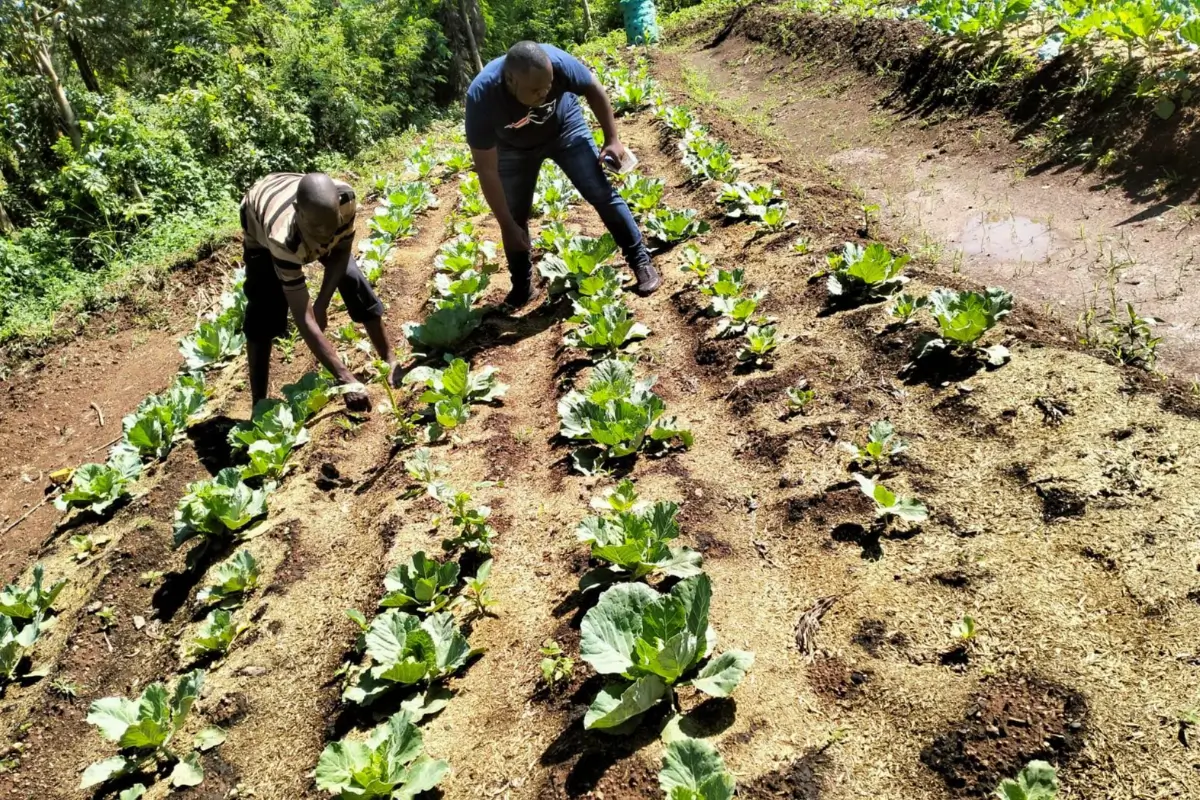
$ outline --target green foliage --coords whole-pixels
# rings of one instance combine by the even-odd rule
[[[593,275],[611,260],[618,248],[610,233],[606,233],[597,238],[578,236],[559,238],[557,232],[551,234],[557,244],[558,252],[547,253],[538,263],[539,273],[549,280],[549,293],[560,294],[570,289],[577,289],[581,281]]]
[[[491,403],[502,397],[507,391],[508,385],[498,382],[498,368],[486,367],[472,372],[464,360],[447,358],[448,367],[441,369],[424,366],[411,369],[403,379],[404,384],[424,383],[426,388],[419,399],[430,405],[428,416],[432,418],[429,431],[431,441],[440,438],[445,431],[458,427],[469,418],[469,405]]]
[[[665,182],[662,178],[646,177],[632,172],[625,176],[618,188],[620,194],[636,217],[640,219],[653,212],[661,205],[665,187]]]
[[[684,736],[668,742],[664,751],[662,769],[659,776],[660,787],[668,800],[731,800],[735,791],[735,782],[733,777],[726,769],[722,758],[714,746],[705,741]]]
[[[785,389],[785,404],[789,415],[800,414],[805,414],[815,399],[815,391],[810,388],[806,379],[801,378],[796,385]]]
[[[681,271],[691,276],[695,282],[702,284],[708,280],[713,267],[713,262],[701,252],[695,244],[687,244],[681,251]]]
[[[885,466],[908,449],[908,444],[896,434],[893,425],[884,419],[870,424],[866,441],[861,447],[853,442],[842,442],[842,448],[853,455],[856,461],[871,468],[876,474]]]
[[[249,550],[241,549],[230,559],[220,565],[214,570],[211,583],[201,588],[196,597],[197,603],[202,606],[216,602],[225,608],[231,608],[241,604],[246,594],[257,587],[260,574],[258,563]]]
[[[415,609],[424,613],[440,611],[450,602],[450,594],[458,584],[459,566],[451,561],[441,563],[427,557],[423,551],[417,551],[408,563],[399,564],[387,573],[384,582],[387,593],[379,603],[386,608]]]
[[[728,145],[711,137],[701,128],[694,126],[683,132],[679,146],[683,153],[683,164],[695,181],[715,181],[726,183],[735,181],[741,169]]]
[[[1156,318],[1139,314],[1131,303],[1126,302],[1122,314],[1115,309],[1099,321],[1105,333],[1099,338],[1100,348],[1116,361],[1122,364],[1153,370],[1157,361],[1159,347],[1164,339],[1153,334],[1153,328],[1161,322]]]
[[[42,628],[42,620],[40,615],[22,624],[18,620],[5,615],[0,615],[0,686],[16,678],[22,661],[39,638]]]
[[[645,226],[648,233],[665,243],[676,243],[706,233],[710,228],[709,224],[698,217],[698,213],[691,209],[683,210],[659,208],[645,217]]]
[[[539,665],[543,683],[552,694],[558,687],[571,681],[574,673],[574,660],[564,656],[561,646],[553,639],[546,639],[539,651],[543,657]]]
[[[888,314],[903,324],[908,324],[920,309],[928,308],[928,297],[916,297],[904,292],[895,295],[888,307]]]
[[[369,800],[373,798],[388,798],[394,800],[406,800],[435,788],[449,770],[449,762],[433,759],[423,753],[423,735],[408,712],[395,713],[387,722],[373,730],[364,742],[346,739],[328,744],[320,756],[316,768],[312,774],[318,789],[336,795],[343,800]]]
[[[907,522],[918,523],[925,521],[928,515],[926,507],[914,498],[900,497],[882,485],[862,475],[855,473],[853,477],[859,485],[862,493],[874,501],[876,517],[886,521],[896,518]]]
[[[129,452],[116,452],[110,457],[109,462],[103,465],[92,463],[79,466],[72,473],[70,486],[54,501],[55,507],[62,511],[72,508],[85,508],[95,514],[104,514],[118,501],[130,495],[129,488],[141,473],[142,465],[137,455]]]
[[[434,262],[435,270],[459,277],[470,271],[482,274],[495,272],[499,269],[496,260],[496,245],[491,242],[478,240],[471,235],[460,234],[442,244]]]
[[[851,243],[846,243],[842,252],[828,256],[829,273],[827,281],[828,292],[832,298],[853,297],[851,298],[872,297],[889,294],[908,280],[900,274],[910,260],[908,256],[893,256],[883,244],[873,243],[865,247]]]
[[[161,682],[148,685],[138,698],[106,697],[91,703],[86,722],[96,727],[103,738],[120,746],[120,754],[92,764],[83,773],[80,788],[85,789],[155,766],[158,760],[176,760],[169,748],[172,737],[184,726],[194,702],[198,699],[204,679],[204,671],[196,670],[180,677],[170,692]],[[194,761],[182,768],[177,764],[171,780],[174,785],[196,785],[190,781],[199,765]]]
[[[608,565],[588,571],[580,580],[581,592],[621,580],[638,580],[654,574],[684,579],[700,573],[703,558],[700,554],[686,547],[671,547],[670,543],[679,536],[678,504],[667,501],[660,501],[652,505],[639,504],[637,494],[631,481],[626,479],[593,504],[605,510],[603,515],[586,518],[577,529],[577,539],[591,546],[591,557]]]
[[[132,453],[143,458],[160,459],[165,457],[177,441],[185,437],[188,426],[204,413],[207,395],[203,379],[184,376],[177,379],[164,395],[151,395],[142,401],[135,412],[125,417],[122,422],[123,434],[122,440],[114,449],[114,457],[121,452]]]
[[[692,432],[678,427],[673,417],[663,417],[666,409],[665,402],[651,391],[655,379],[634,380],[632,364],[616,359],[602,361],[593,370],[585,391],[573,390],[559,401],[560,433],[566,438],[587,444],[573,453],[573,465],[582,472],[591,473],[603,467],[605,461],[635,454],[649,441],[664,447],[677,440],[685,447],[690,447],[693,441]]]
[[[266,514],[268,488],[252,489],[242,481],[240,471],[235,468],[224,468],[214,478],[189,484],[186,493],[175,509],[173,542],[176,549],[190,539],[198,537],[205,542],[228,537],[244,529],[254,520]]]
[[[577,325],[564,336],[564,343],[569,346],[591,351],[603,352],[612,357],[633,342],[646,338],[651,330],[634,319],[631,311],[620,297],[606,297],[605,301],[590,305],[576,301],[575,314],[568,321]]]
[[[682,580],[664,595],[641,583],[625,583],[607,589],[585,616],[581,628],[581,656],[601,675],[615,676],[595,698],[584,718],[585,728],[624,734],[636,726],[645,712],[669,695],[671,687],[685,681],[711,697],[728,697],[753,663],[753,653],[731,650],[706,663],[716,646],[716,637],[708,622],[711,583],[704,573]]]
[[[959,349],[982,354],[991,365],[999,366],[1009,361],[1009,351],[1001,345],[982,348],[978,346],[978,341],[1012,311],[1013,295],[1003,289],[989,288],[984,292],[960,291],[939,288],[928,295],[930,310],[939,328],[939,334],[926,334],[918,338],[914,346],[914,355],[917,360],[950,350]]]
[[[460,548],[476,551],[481,554],[486,555],[491,553],[491,540],[496,533],[488,521],[491,514],[491,507],[474,504],[471,494],[465,491],[456,491],[446,486],[440,486],[436,496],[445,506],[454,535],[443,541],[443,548],[448,551]]]
[[[474,576],[464,578],[463,595],[459,598],[460,604],[469,602],[474,613],[480,615],[489,615],[496,602],[492,596],[489,587],[492,559],[488,558],[480,564]]]
[[[774,359],[778,343],[775,325],[751,325],[746,329],[744,346],[737,353],[738,361],[742,363],[752,363],[760,366]]]
[[[1058,797],[1059,785],[1055,768],[1046,762],[1035,760],[1022,769],[1016,779],[1004,779],[992,795],[999,800],[1054,800]]]
[[[343,694],[345,700],[358,704],[371,704],[386,692],[399,688],[425,686],[446,678],[462,669],[472,655],[469,643],[449,613],[439,612],[422,619],[406,612],[389,609],[373,618],[364,635],[367,662],[352,673],[350,684]]]
[[[781,192],[774,184],[753,184],[745,182],[725,183],[720,190],[717,201],[724,209],[726,218],[741,219],[762,220],[766,214],[769,207],[783,203]]]
[[[246,624],[234,623],[231,610],[221,608],[210,612],[201,624],[188,649],[188,655],[192,658],[222,657],[227,654],[236,638],[250,626]]]
[[[19,622],[31,621],[48,616],[56,599],[67,583],[66,579],[62,579],[46,587],[44,577],[44,568],[40,563],[33,566],[31,583],[27,588],[14,583],[9,584],[0,589],[0,616]]]

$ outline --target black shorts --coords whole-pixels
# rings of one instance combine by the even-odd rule
[[[289,307],[282,285],[275,271],[273,260],[269,250],[244,246],[243,255],[246,272],[244,291],[248,300],[243,329],[248,341],[258,342],[270,341],[277,337],[286,336]],[[346,259],[346,271],[337,288],[351,319],[359,324],[383,318],[383,305],[358,267],[352,252],[352,239],[348,239],[320,261],[326,266],[342,258]]]

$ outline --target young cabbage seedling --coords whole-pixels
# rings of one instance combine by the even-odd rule
[[[86,534],[70,536],[69,542],[73,549],[76,551],[74,557],[76,561],[83,562],[93,555],[98,548],[106,544],[110,541],[110,537],[102,535]]]
[[[399,564],[385,576],[384,582],[387,592],[380,602],[381,607],[390,608],[415,609],[423,614],[442,610],[450,601],[450,594],[458,584],[459,568],[457,563],[451,562],[440,563],[427,557],[423,551],[417,551],[408,563]]]
[[[212,574],[212,582],[201,589],[196,596],[197,604],[202,607],[214,603],[218,604],[223,608],[230,609],[238,607],[243,602],[245,595],[257,588],[260,573],[258,563],[249,550],[241,549],[229,560],[218,566]]]
[[[731,800],[737,787],[734,778],[728,771],[720,754],[712,744],[704,740],[681,736],[668,741],[665,749],[659,780],[660,787],[667,800]]]
[[[884,486],[856,472],[853,476],[860,486],[862,492],[874,501],[876,517],[883,520],[885,524],[894,518],[913,523],[919,523],[925,521],[928,515],[926,507],[914,498],[899,497]]]
[[[693,284],[702,284],[707,281],[713,266],[713,262],[699,250],[695,244],[688,244],[681,250],[681,271],[691,276]]]
[[[937,289],[928,295],[929,307],[939,327],[939,334],[927,333],[918,338],[914,346],[914,360],[919,361],[945,352],[959,350],[982,356],[990,366],[1001,366],[1011,358],[1008,349],[1001,345],[982,348],[977,342],[1012,311],[1013,295],[1003,289],[989,288],[984,292],[960,291]]]
[[[662,242],[670,244],[686,240],[707,232],[711,229],[707,222],[699,218],[696,211],[691,209],[683,210],[660,208],[646,216],[645,225],[647,232]]]
[[[756,366],[762,366],[774,359],[778,343],[776,335],[776,327],[772,325],[750,325],[747,330],[745,336],[745,344],[738,352],[737,357],[739,362],[745,364],[751,363]]]
[[[903,325],[908,325],[919,310],[928,307],[928,297],[915,297],[910,294],[903,292],[894,296],[887,310],[888,314],[899,321]]]
[[[876,475],[890,462],[908,449],[907,442],[897,435],[891,423],[884,419],[871,423],[865,444],[861,447],[852,442],[842,442],[842,448],[854,456],[856,462],[869,468]]]
[[[372,731],[365,741],[345,739],[326,745],[312,774],[318,789],[346,800],[409,800],[435,788],[450,769],[448,761],[432,759],[424,753],[423,736],[411,714],[401,711]]]
[[[549,692],[553,693],[558,687],[571,681],[574,673],[574,661],[564,655],[561,646],[553,639],[547,639],[541,647],[540,652],[543,657],[540,663],[540,668],[543,682]]]
[[[812,249],[812,242],[810,237],[804,236],[799,236],[791,245],[790,250],[797,255],[803,256],[809,254]]]
[[[964,615],[951,626],[951,636],[958,640],[964,644],[969,644],[975,639],[977,631],[975,619],[968,615]]]
[[[999,800],[1056,800],[1060,788],[1055,768],[1047,762],[1034,760],[1030,762],[1018,775],[1016,779],[1004,779],[992,795]]]
[[[871,299],[892,293],[908,279],[900,274],[910,259],[908,255],[894,256],[882,244],[874,243],[865,248],[853,243],[846,243],[841,253],[831,255],[827,258],[828,268],[827,289],[832,300],[846,297]]]
[[[767,207],[760,218],[753,223],[762,233],[777,233],[796,223],[788,219],[788,205],[784,200]]]
[[[474,576],[464,578],[464,584],[463,595],[458,598],[461,604],[469,602],[472,606],[472,612],[479,616],[496,616],[492,610],[497,604],[489,589],[490,573],[492,566],[493,560],[489,558],[480,564]]]
[[[250,627],[247,623],[234,623],[231,611],[221,608],[210,612],[200,626],[188,650],[189,657],[196,659],[222,657],[227,654],[237,637]]]
[[[815,398],[815,391],[809,387],[806,379],[801,378],[795,386],[789,387],[785,390],[785,403],[788,416],[801,415],[805,414]]]

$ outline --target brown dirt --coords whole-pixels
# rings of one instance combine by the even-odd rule
[[[1172,721],[1197,684],[1197,557],[1193,535],[1195,452],[1200,452],[1200,420],[1163,410],[1161,393],[1094,357],[1055,343],[1063,330],[1027,304],[1005,325],[1014,361],[970,377],[969,415],[933,410],[960,391],[933,381],[904,382],[896,373],[905,347],[877,343],[888,323],[880,306],[829,311],[820,285],[804,282],[816,259],[786,255],[737,225],[715,229],[698,243],[716,262],[744,264],[753,287],[769,288],[786,342],[773,373],[745,378],[758,398],[734,409],[726,399],[744,377],[693,359],[711,324],[682,314],[671,294],[684,289],[672,254],[658,257],[667,286],[653,297],[628,300],[654,331],[641,351],[640,371],[657,375],[670,409],[697,435],[694,449],[627,465],[643,497],[683,502],[682,544],[706,550],[719,648],[753,649],[756,663],[732,700],[713,702],[680,693],[689,720],[718,746],[747,797],[946,797],[920,753],[948,732],[973,728],[962,717],[980,696],[999,714],[1006,700],[1029,718],[1070,721],[1064,694],[1022,692],[1021,687],[1062,686],[1087,700],[1087,734],[1060,774],[1074,797],[1117,796],[1136,780],[1146,796],[1200,792],[1192,754],[1179,746]],[[475,340],[474,363],[496,365],[511,388],[501,407],[476,408],[453,442],[436,449],[458,487],[503,476],[504,483],[474,493],[498,512],[492,585],[499,615],[474,622],[471,641],[486,652],[452,683],[458,697],[424,727],[427,752],[451,761],[445,797],[654,797],[660,752],[654,718],[629,738],[585,735],[579,722],[599,683],[581,661],[569,691],[549,703],[537,698],[539,646],[555,636],[577,657],[573,635],[588,601],[575,593],[583,553],[573,530],[608,481],[568,473],[556,434],[563,360],[557,317],[536,306],[513,322],[496,320]],[[374,608],[385,570],[418,549],[438,551],[429,502],[403,499],[402,454],[391,456],[386,421],[378,412],[349,436],[324,416],[277,494],[260,532],[246,544],[264,566],[263,589],[244,610],[256,631],[211,669],[191,727],[219,720],[230,733],[217,755],[245,790],[264,800],[318,797],[308,775],[330,734],[350,725],[335,676],[357,633],[342,611]],[[91,563],[77,565],[60,539],[43,553],[50,574],[70,576],[58,629],[37,656],[93,676],[77,701],[52,703],[47,681],[9,688],[0,707],[4,741],[29,726],[20,765],[10,773],[16,796],[78,799],[77,770],[109,749],[82,720],[88,703],[108,693],[130,693],[152,678],[172,678],[193,623],[182,605],[160,623],[161,641],[118,628],[112,656],[100,653],[88,606],[96,599],[155,618],[157,591],[129,583],[136,552],[163,573],[177,572],[182,554],[166,551],[167,522],[182,483],[205,468],[185,442],[148,485],[147,505],[129,506],[101,528],[114,539]],[[917,494],[934,512],[917,535],[882,538],[879,556],[864,560],[866,541],[836,539],[872,522],[837,443],[886,415],[913,449],[886,482],[900,493]],[[800,228],[825,252],[858,230],[851,194],[830,184],[828,173],[799,162],[778,165]],[[439,211],[399,253],[383,281],[391,328],[417,316],[441,231]],[[648,173],[667,177],[670,206],[711,209],[712,190],[690,187],[656,126],[636,118],[621,125]],[[808,378],[818,398],[808,415],[786,419],[759,382],[787,375]],[[1045,522],[1034,485],[1069,485],[1095,498],[1084,516]],[[812,665],[794,644],[795,616],[818,596],[841,598],[823,620]],[[967,662],[951,670],[939,658],[954,645],[947,631],[966,612],[981,629]],[[735,125],[712,116],[716,128],[753,164],[778,157]],[[245,414],[236,366],[221,376],[216,408],[231,417]],[[864,619],[880,620],[890,644],[867,656],[852,641]],[[982,788],[991,779],[966,760],[981,742],[966,736],[956,776]],[[1045,395],[1063,399],[1075,412],[1049,427],[1034,400]],[[919,258],[912,289],[959,281]],[[1007,776],[1027,751],[1022,745],[988,768]],[[279,381],[312,365],[300,354],[276,372]],[[596,216],[580,208],[572,221],[597,234]],[[756,458],[751,443],[774,443],[771,459]],[[978,435],[976,422],[994,423],[1003,435]],[[1085,554],[1086,548],[1109,555],[1111,569]]]

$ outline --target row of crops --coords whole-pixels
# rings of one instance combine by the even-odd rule
[[[584,716],[585,729],[624,735],[644,723],[652,709],[668,707],[661,785],[668,798],[729,798],[736,785],[713,744],[686,736],[679,725],[688,694],[729,697],[753,664],[753,653],[719,649],[708,615],[714,589],[699,553],[681,545],[677,503],[641,498],[631,480],[602,492],[575,532],[594,564],[578,586],[593,604],[583,618],[578,656],[607,680]],[[359,627],[355,660],[339,675],[346,706],[396,709],[381,726],[328,743],[313,773],[318,788],[343,797],[410,797],[438,785],[451,766],[425,754],[420,726],[454,700],[452,681],[481,654],[470,644],[467,621],[492,613],[495,603],[488,589],[496,530],[472,493],[488,485],[451,486],[449,467],[422,445],[405,458],[409,498],[430,497],[439,507],[432,524],[443,533],[442,556],[416,551],[386,574],[378,613],[346,612]],[[568,327],[562,344],[590,361],[588,378],[558,400],[559,434],[574,446],[571,462],[578,472],[602,476],[637,454],[693,445],[693,433],[669,414],[650,377],[639,374],[638,343],[652,333],[627,304],[611,236],[583,237],[567,225],[570,208],[580,199],[561,174],[544,169],[534,204],[543,219],[537,240],[539,272],[549,283],[550,312],[562,314]],[[185,645],[189,667],[224,657],[250,624],[239,611],[247,594],[259,587],[261,567],[242,543],[268,511],[268,499],[287,475],[294,450],[307,442],[314,418],[340,390],[314,372],[254,409],[253,418],[230,431],[230,443],[242,463],[188,487],[175,512],[174,546],[190,545],[188,562],[206,565],[237,549],[210,570],[195,599],[210,612]],[[389,398],[383,407],[396,447],[452,441],[477,406],[499,400],[507,390],[495,368],[463,359],[464,345],[483,321],[482,298],[500,265],[474,220],[486,210],[476,175],[462,174],[447,237],[435,257],[426,314],[403,328],[419,360],[396,390],[388,364],[363,365]],[[238,354],[244,301],[235,287],[183,345],[188,370],[162,395],[149,398],[124,423],[125,434],[107,464],[78,467],[58,502],[104,515],[134,490],[142,465],[164,458],[204,411],[208,397],[201,374]],[[938,328],[919,338],[913,364],[950,353],[999,365],[1009,354],[979,342],[1012,308],[1008,293],[937,290],[922,298],[902,292],[907,258],[876,244],[848,244],[827,259],[826,278],[831,305],[885,301],[900,326],[926,308]],[[87,720],[120,750],[83,771],[83,787],[170,768],[170,783],[190,787],[204,778],[199,754],[224,742],[225,731],[206,727],[187,748],[177,739],[204,682],[204,670],[192,669],[170,686],[153,682],[136,698],[109,697],[93,702]],[[721,270],[690,239],[709,229],[697,210],[665,207],[663,179],[633,173],[618,187],[650,236],[664,248],[680,245],[680,266],[714,322],[713,338],[743,337],[738,359],[747,369],[770,364],[780,343],[775,322],[760,311],[767,294],[748,285],[743,269]],[[614,59],[597,69],[622,114],[648,108],[678,143],[681,164],[697,187],[711,187],[720,215],[752,224],[755,236],[782,235],[794,225],[779,187],[740,180],[741,167],[730,148],[655,88],[643,64],[629,70]],[[415,232],[417,217],[438,202],[428,186],[440,175],[457,175],[469,166],[461,151],[440,155],[427,143],[411,155],[405,171],[417,179],[397,185],[389,175],[376,183],[381,198],[360,248],[365,274],[377,281],[393,248]],[[927,512],[917,498],[898,496],[878,482],[881,471],[908,446],[883,419],[853,449],[856,481],[874,502],[880,526],[921,521]],[[0,598],[0,668],[11,644],[18,647],[9,677],[52,616],[51,607],[62,583],[45,587],[40,566],[29,589],[10,586]],[[573,660],[548,643],[542,671],[548,685],[570,671]],[[787,393],[800,413],[814,396],[800,384]],[[146,787],[136,783],[119,797],[138,798]],[[1047,778],[1034,767],[1019,782]],[[808,252],[803,236],[793,249]]]

